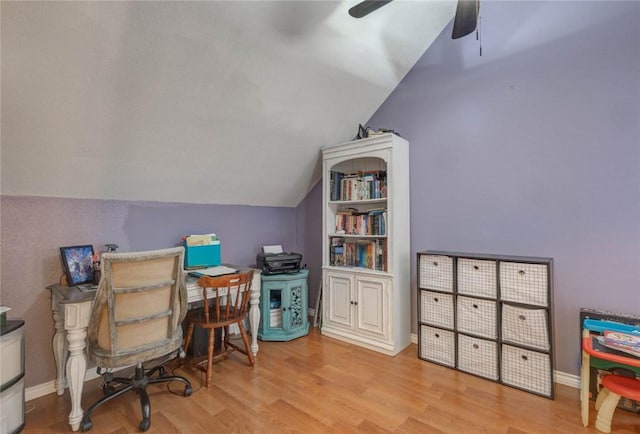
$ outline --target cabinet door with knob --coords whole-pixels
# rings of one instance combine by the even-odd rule
[[[325,326],[329,326],[338,333],[342,333],[346,336],[357,336],[364,343],[368,343],[373,346],[381,346],[385,344],[391,345],[391,325],[389,320],[391,283],[390,279],[364,274],[335,271],[326,271],[326,278],[328,283],[324,301],[328,314],[325,318]]]

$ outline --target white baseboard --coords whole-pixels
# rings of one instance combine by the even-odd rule
[[[560,384],[561,384],[578,389],[580,389],[580,383],[581,385],[580,377],[576,375],[566,373],[559,371],[554,371],[554,382]]]
[[[25,402],[53,393],[56,393],[55,384],[55,380],[51,380],[42,384],[30,387],[25,389]],[[86,373],[84,382],[90,381],[100,377],[95,368],[89,368]],[[121,369],[113,370],[114,373],[122,369],[127,369],[122,367]]]
[[[55,380],[51,380],[51,381],[38,385],[31,387],[25,389],[25,401],[27,402],[34,399],[56,392],[55,387]]]
[[[38,385],[26,388],[25,393],[25,401],[28,401],[56,392],[55,387],[55,381],[51,379],[51,381]],[[580,387],[580,377],[576,375],[566,373],[559,371],[554,371],[554,382],[560,384],[579,389]],[[87,371],[85,378],[85,383],[99,377],[94,368]],[[417,344],[417,334],[412,333],[410,336],[411,343]],[[313,315],[314,311],[313,309],[309,309],[309,315]]]

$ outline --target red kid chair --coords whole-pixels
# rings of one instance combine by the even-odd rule
[[[618,405],[619,401],[622,397],[633,400],[640,401],[640,380],[633,378],[613,374],[604,376],[602,380],[602,388],[597,397],[595,407],[598,412],[595,427],[600,431],[606,433],[610,433],[613,414]]]

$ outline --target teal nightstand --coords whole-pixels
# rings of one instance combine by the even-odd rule
[[[308,270],[302,270],[296,273],[261,275],[261,293],[260,302],[261,316],[258,334],[259,339],[265,341],[288,341],[308,334],[309,327],[308,316],[308,287],[307,282]]]

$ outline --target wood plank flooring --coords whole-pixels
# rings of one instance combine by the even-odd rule
[[[214,366],[213,386],[208,389],[201,386],[201,373],[188,365],[176,369],[176,374],[188,376],[195,391],[189,399],[169,393],[165,384],[148,387],[152,412],[150,433],[285,433],[289,432],[322,433],[495,433],[513,434],[534,433],[597,433],[594,427],[596,413],[591,402],[590,426],[585,428],[581,425],[578,390],[562,385],[556,385],[556,400],[550,400],[417,359],[417,348],[413,344],[396,357],[390,357],[322,336],[317,329],[312,329],[309,335],[290,342],[261,342],[256,365],[253,369],[243,354],[237,352]],[[68,422],[70,401],[68,391],[62,398],[52,394],[27,402],[25,433],[71,432]],[[130,393],[100,407],[92,417],[94,426],[90,433],[135,433],[141,416],[136,394]],[[640,415],[617,409],[613,419],[612,434],[640,433]],[[85,385],[83,408],[87,407],[102,394],[95,379]],[[183,388],[174,382],[168,388],[180,394]]]

